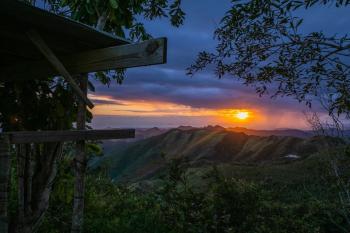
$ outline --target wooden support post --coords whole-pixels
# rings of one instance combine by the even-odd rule
[[[8,198],[9,188],[10,168],[10,147],[9,140],[8,136],[4,134],[0,134],[0,233],[7,233],[8,231]]]
[[[72,224],[71,233],[79,233],[83,232],[84,208],[85,179],[86,167],[86,143],[83,139],[82,141],[77,141],[76,146],[75,169],[75,177],[74,198],[72,220]],[[79,101],[77,117],[77,130],[86,130],[86,106],[83,101]],[[88,76],[83,74],[79,81],[80,82],[80,86],[85,95],[87,94]]]
[[[49,47],[41,37],[35,30],[31,30],[27,32],[28,36],[33,43],[41,52],[55,69],[66,79],[78,96],[82,101],[92,109],[94,106],[92,103],[83,92],[75,82],[71,75]]]
[[[18,195],[17,193],[18,201],[18,220],[17,227],[18,232],[24,232],[25,218],[25,212],[26,206],[25,202],[26,188],[25,176],[26,172],[27,148],[27,145],[23,144],[18,144],[16,150],[17,148],[17,179]]]

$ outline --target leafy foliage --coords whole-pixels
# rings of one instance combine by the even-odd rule
[[[72,92],[65,82],[60,79],[49,79],[48,81],[36,80],[15,83],[7,82],[0,88],[0,124],[4,131],[29,130],[49,130],[70,129],[75,119],[76,113],[76,105],[74,101],[72,102],[75,98]]]
[[[215,34],[218,44],[215,52],[201,52],[196,62],[188,69],[188,73],[192,75],[210,65],[215,65],[215,74],[220,78],[227,75],[243,80],[244,84],[255,87],[259,95],[269,94],[273,97],[280,96],[292,96],[301,102],[305,102],[309,107],[315,98],[320,99],[330,114],[350,116],[350,66],[347,61],[350,54],[350,38],[346,35],[342,36],[338,35],[330,36],[326,35],[322,32],[313,32],[306,34],[300,33],[300,27],[303,23],[303,19],[292,15],[299,8],[309,8],[318,4],[330,5],[334,4],[338,7],[345,7],[349,5],[349,1],[311,0],[306,1],[290,0],[252,0],[248,1],[240,0],[232,0],[232,7],[223,18]]]
[[[111,32],[118,36],[125,37],[125,29],[129,29],[129,35],[131,40],[140,39],[144,40],[150,38],[150,34],[147,34],[143,24],[141,21],[142,18],[152,20],[163,17],[169,17],[172,25],[178,27],[183,23],[185,14],[181,9],[181,0],[136,0],[132,1],[110,0],[105,1],[97,0],[46,0],[46,2],[50,4],[49,8],[56,13],[65,15],[66,16],[95,27],[101,30]]]
[[[174,160],[169,166],[166,174],[154,189],[143,185],[121,185],[116,184],[102,173],[90,175],[88,179],[86,203],[87,215],[84,228],[86,232],[159,233],[163,232],[176,233],[195,233],[199,232],[214,233],[220,232],[243,233],[249,232],[266,233],[278,233],[301,232],[308,233],[317,232],[342,232],[337,225],[344,226],[345,217],[338,214],[336,209],[340,206],[334,195],[334,190],[326,184],[320,187],[323,192],[333,193],[329,198],[318,199],[305,188],[297,192],[293,186],[280,186],[225,177],[215,168],[207,175],[208,183],[206,190],[196,188],[190,184],[187,169],[180,160]],[[40,232],[68,232],[69,228],[71,199],[72,195],[69,174],[69,169],[61,173],[59,181],[55,189],[49,213],[46,217]],[[288,199],[283,198],[288,195]]]

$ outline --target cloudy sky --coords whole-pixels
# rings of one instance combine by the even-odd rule
[[[182,125],[205,126],[211,124],[219,124],[225,126],[237,126],[262,129],[283,128],[307,128],[303,111],[311,111],[305,106],[290,98],[271,99],[267,97],[258,97],[253,88],[243,86],[240,82],[231,78],[218,79],[213,75],[212,70],[206,70],[192,77],[186,76],[186,68],[193,63],[198,52],[205,50],[211,50],[216,46],[213,37],[213,32],[223,15],[230,8],[229,0],[184,0],[184,9],[187,14],[185,24],[179,28],[171,27],[168,21],[164,20],[145,22],[146,28],[155,37],[168,37],[168,63],[164,65],[128,69],[126,79],[122,85],[113,84],[108,88],[96,82],[96,93],[91,93],[90,97],[97,105],[93,111],[95,118],[92,125],[96,128],[117,127],[174,127]],[[345,33],[349,23],[348,9],[337,9],[326,7],[317,7],[310,10],[296,13],[305,18],[303,28],[305,32],[322,30],[327,33],[333,34],[338,32]],[[239,111],[247,111],[250,115],[249,120],[240,120],[232,116]],[[315,103],[313,111],[323,112]]]

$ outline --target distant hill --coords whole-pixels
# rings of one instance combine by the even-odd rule
[[[176,129],[183,130],[192,130],[197,128],[190,126],[189,126],[180,126]]]
[[[150,178],[161,174],[169,160],[182,157],[186,160],[189,167],[199,167],[204,165],[217,164],[233,164],[237,163],[246,164],[267,164],[285,162],[302,159],[335,142],[335,139],[320,137],[313,137],[305,138],[303,134],[297,131],[288,130],[289,133],[300,133],[304,138],[289,136],[261,136],[251,135],[231,129],[227,129],[217,126],[212,126],[204,128],[196,128],[182,127],[170,130],[160,135],[131,143],[128,147],[114,151],[99,162],[99,166],[109,166],[111,176],[117,180],[124,181],[122,180],[135,181]],[[252,133],[268,133],[265,131],[255,131]]]
[[[113,157],[115,154],[119,154],[124,151],[132,144],[141,140],[142,140],[159,135],[160,135],[170,130],[168,129],[161,128],[155,127],[151,128],[140,128],[135,130],[135,138],[130,139],[114,140],[106,140],[102,142],[102,144],[103,150],[105,155],[101,158],[102,157],[96,157],[92,159],[89,163],[90,168],[95,168],[99,166],[100,166],[101,162],[107,159],[111,156]]]
[[[136,140],[145,139],[151,137],[160,135],[170,130],[168,129],[160,128],[156,127],[152,127],[154,128],[136,129]]]
[[[130,139],[116,140],[109,140],[103,141],[103,146],[104,150],[106,153],[110,153],[110,151],[116,150],[120,147],[124,147],[130,144],[131,143],[149,138],[155,136],[160,135],[170,130],[171,129],[157,128],[159,127],[154,127],[152,128],[140,128],[135,130],[135,138]]]
[[[291,136],[295,137],[304,138],[312,137],[313,135],[313,133],[309,131],[305,131],[296,129],[287,129],[267,130],[259,130],[249,129],[241,127],[237,127],[233,128],[227,128],[227,130],[235,132],[240,132],[244,133],[248,135],[265,136]]]
[[[227,128],[227,130],[235,132],[242,132],[248,135],[265,136],[290,136],[302,138],[307,138],[319,135],[324,135],[332,136],[337,137],[335,136],[340,136],[338,131],[335,129],[328,129],[324,131],[326,132],[316,132],[307,130],[291,129],[285,129],[265,130],[260,130],[250,129],[242,127],[233,127],[235,128],[230,127],[232,128]],[[340,133],[344,134],[342,136],[346,137],[350,137],[350,130],[345,130]]]

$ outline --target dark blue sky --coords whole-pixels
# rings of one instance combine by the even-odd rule
[[[155,37],[168,37],[168,64],[141,68],[128,69],[127,77],[122,86],[114,84],[109,88],[97,84],[96,95],[100,97],[98,103],[103,104],[95,110],[96,116],[93,126],[100,127],[150,127],[154,126],[171,127],[183,124],[194,125],[221,124],[260,128],[277,128],[281,127],[296,128],[306,127],[302,110],[308,110],[305,106],[290,98],[276,99],[271,99],[267,97],[259,98],[255,93],[253,88],[243,86],[240,82],[230,78],[218,80],[209,69],[192,77],[186,76],[186,69],[195,59],[198,52],[204,50],[212,50],[216,44],[213,38],[213,33],[223,15],[230,7],[230,0],[204,0],[198,1],[184,0],[184,9],[187,14],[185,24],[179,28],[172,27],[167,20],[159,20],[145,23],[147,29]],[[322,30],[327,33],[346,33],[349,23],[348,9],[339,9],[321,6],[306,11],[301,9],[297,14],[305,18],[302,30],[306,32]],[[223,109],[246,109],[254,111],[258,115],[264,117],[257,118],[248,123],[240,124],[236,122],[220,121],[211,113]],[[314,111],[322,111],[315,104]]]

